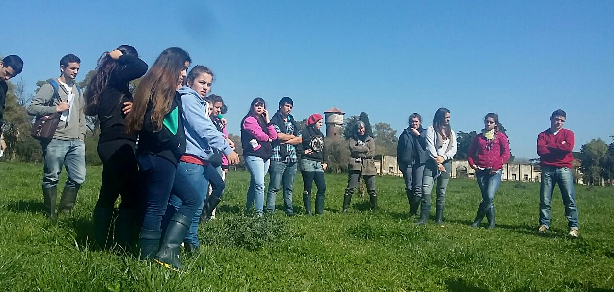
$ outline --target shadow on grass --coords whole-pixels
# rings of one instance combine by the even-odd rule
[[[23,201],[12,202],[8,204],[6,208],[10,211],[13,212],[18,213],[31,212],[33,213],[44,212],[45,209],[42,200],[21,200]]]
[[[489,292],[490,290],[477,287],[476,285],[467,282],[463,279],[459,278],[455,279],[449,279],[445,281],[447,288],[448,291],[457,292],[473,291],[476,292]]]
[[[234,205],[227,205],[222,203],[221,205],[218,205],[217,210],[218,212],[234,214],[239,214],[239,215],[243,214],[243,210],[238,206]]]

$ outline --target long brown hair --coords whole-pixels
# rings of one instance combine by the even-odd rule
[[[110,52],[104,52],[98,61],[98,65],[94,74],[88,84],[84,95],[86,104],[85,111],[86,115],[94,116],[98,114],[98,108],[102,91],[107,87],[110,77],[115,69],[118,67],[118,62],[110,57],[108,54]],[[138,57],[138,53],[136,49],[129,45],[122,45],[116,49],[121,51],[123,55],[126,55]]]
[[[188,53],[183,49],[176,47],[171,47],[163,51],[158,57],[153,65],[145,75],[135,91],[132,112],[126,117],[126,132],[130,133],[139,131],[142,127],[144,118],[149,101],[153,101],[153,106],[151,115],[154,131],[161,130],[163,117],[170,111],[171,104],[176,92],[180,74],[185,68],[185,62],[190,63],[191,59]]]
[[[437,110],[434,116],[433,121],[433,126],[436,132],[448,138],[452,137],[451,136],[451,128],[449,124],[447,126],[445,123],[445,115],[451,112],[446,108],[441,107]]]

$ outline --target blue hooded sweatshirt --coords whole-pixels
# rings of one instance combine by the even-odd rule
[[[185,154],[193,155],[207,161],[214,153],[214,148],[227,155],[231,154],[233,150],[229,145],[221,132],[217,130],[216,126],[212,122],[206,113],[207,105],[204,99],[199,96],[197,92],[186,86],[184,86],[177,91],[181,94],[182,107],[183,111],[182,116],[183,125],[185,130],[186,144],[186,149]]]

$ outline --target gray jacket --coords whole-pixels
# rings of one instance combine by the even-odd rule
[[[73,84],[72,91],[75,95],[71,108],[69,110],[70,117],[69,121],[60,121],[53,137],[55,139],[62,140],[79,139],[84,140],[86,131],[86,121],[84,112],[85,102],[82,91],[80,94],[75,84]],[[39,90],[36,95],[27,108],[27,114],[38,117],[52,114],[56,112],[56,106],[61,102],[56,98],[53,100],[53,105],[49,105],[49,101],[53,98],[54,90],[52,86],[48,83],[45,83]],[[56,80],[59,86],[58,93],[61,100],[62,101],[68,102],[68,95],[67,90]]]

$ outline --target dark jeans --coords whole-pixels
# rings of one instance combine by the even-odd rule
[[[135,143],[129,140],[122,139],[103,142],[98,144],[97,150],[103,164],[102,183],[98,200],[96,204],[96,208],[113,208],[116,201],[121,194],[121,202],[119,206],[120,209],[136,209],[139,198],[138,177],[138,169],[135,151]]]
[[[402,173],[403,173],[403,177],[405,182],[405,187],[408,192],[408,194],[412,194],[416,197],[420,198],[422,195],[422,191],[423,179],[425,164],[420,164],[410,165],[400,164],[399,166]]]
[[[280,162],[271,160],[270,167],[269,166],[270,180],[266,200],[266,208],[267,212],[274,212],[277,192],[283,187],[283,193],[284,211],[288,214],[294,213],[292,204],[293,188],[297,167],[297,162]]]
[[[353,194],[355,190],[358,185],[361,175],[361,171],[350,170],[348,176],[348,183],[346,191],[346,193],[351,194]],[[376,190],[375,185],[375,176],[373,175],[364,175],[362,176],[365,183],[368,191],[374,192]]]
[[[171,191],[173,188],[176,171],[176,166],[170,161],[164,158],[149,154],[142,154],[137,157],[139,168],[139,178],[143,199],[141,202],[141,208],[144,215],[142,227],[144,229],[155,231],[160,231],[162,218],[166,211]]]
[[[326,184],[325,179],[324,172],[322,168],[321,162],[314,161],[306,159],[301,160],[302,169],[301,173],[303,177],[304,185],[304,194],[311,195],[312,185],[314,180],[317,188],[316,199],[320,197],[323,201],[325,195],[326,189]],[[304,169],[313,170],[315,171],[307,171]]]

